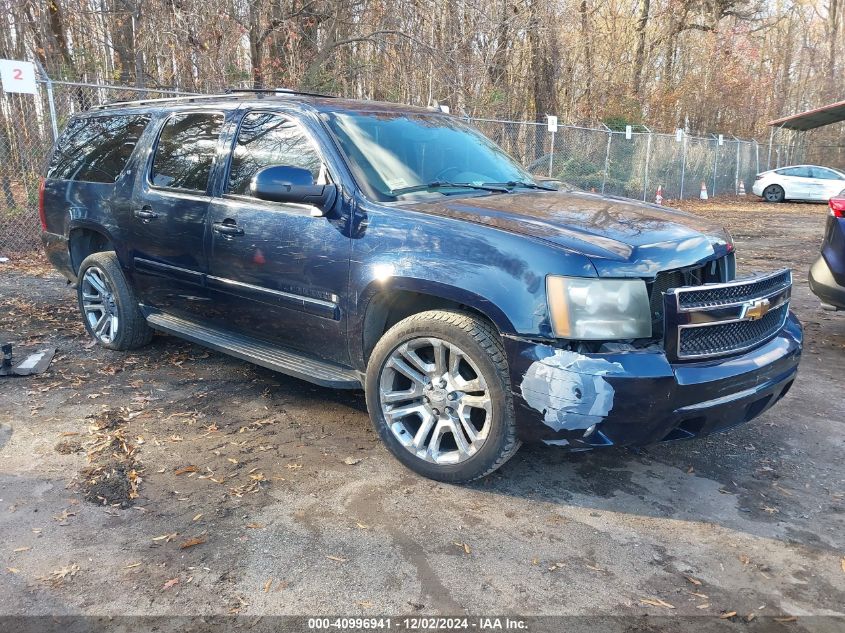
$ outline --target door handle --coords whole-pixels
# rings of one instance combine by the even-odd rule
[[[143,208],[134,210],[133,214],[137,218],[141,219],[142,221],[147,222],[158,218],[158,214],[153,211],[148,206]]]
[[[244,230],[232,222],[213,223],[213,232],[227,236],[236,236],[244,234]]]

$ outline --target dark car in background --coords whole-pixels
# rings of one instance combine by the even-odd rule
[[[809,282],[811,290],[821,301],[824,308],[830,310],[845,310],[845,189],[829,200],[829,206],[830,212],[827,219],[825,232],[820,256],[810,269]]]
[[[789,269],[737,278],[733,243],[728,232],[704,219],[658,206],[575,191],[559,191],[539,183],[492,142],[456,117],[427,109],[277,91],[135,102],[99,107],[74,117],[56,145],[42,184],[40,208],[46,254],[75,285],[85,328],[102,347],[121,350],[142,346],[159,330],[328,388],[363,389],[374,426],[391,453],[415,472],[444,481],[468,481],[494,471],[527,440],[578,450],[694,438],[752,420],[787,394],[796,376],[802,344],[802,328],[789,308],[792,279]]]

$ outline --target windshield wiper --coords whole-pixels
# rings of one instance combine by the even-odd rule
[[[508,193],[511,191],[505,186],[494,183],[475,184],[473,183],[457,183],[446,181],[433,181],[433,182],[391,190],[391,195],[400,195],[420,191],[433,190],[447,188],[459,188],[487,191],[497,193]]]
[[[509,181],[502,183],[483,183],[486,185],[507,187],[510,190],[517,188],[525,188],[549,191],[558,191],[555,188],[526,181]]]

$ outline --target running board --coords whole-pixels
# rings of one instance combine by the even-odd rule
[[[358,372],[329,363],[304,356],[297,352],[281,348],[262,341],[208,326],[159,312],[152,312],[145,316],[150,327],[249,362],[322,386],[340,389],[362,389],[362,384]]]

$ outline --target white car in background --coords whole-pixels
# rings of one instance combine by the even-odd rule
[[[845,188],[845,173],[832,168],[810,165],[798,165],[775,169],[758,174],[752,188],[753,193],[768,202],[782,202],[786,200],[801,200],[826,202]]]

